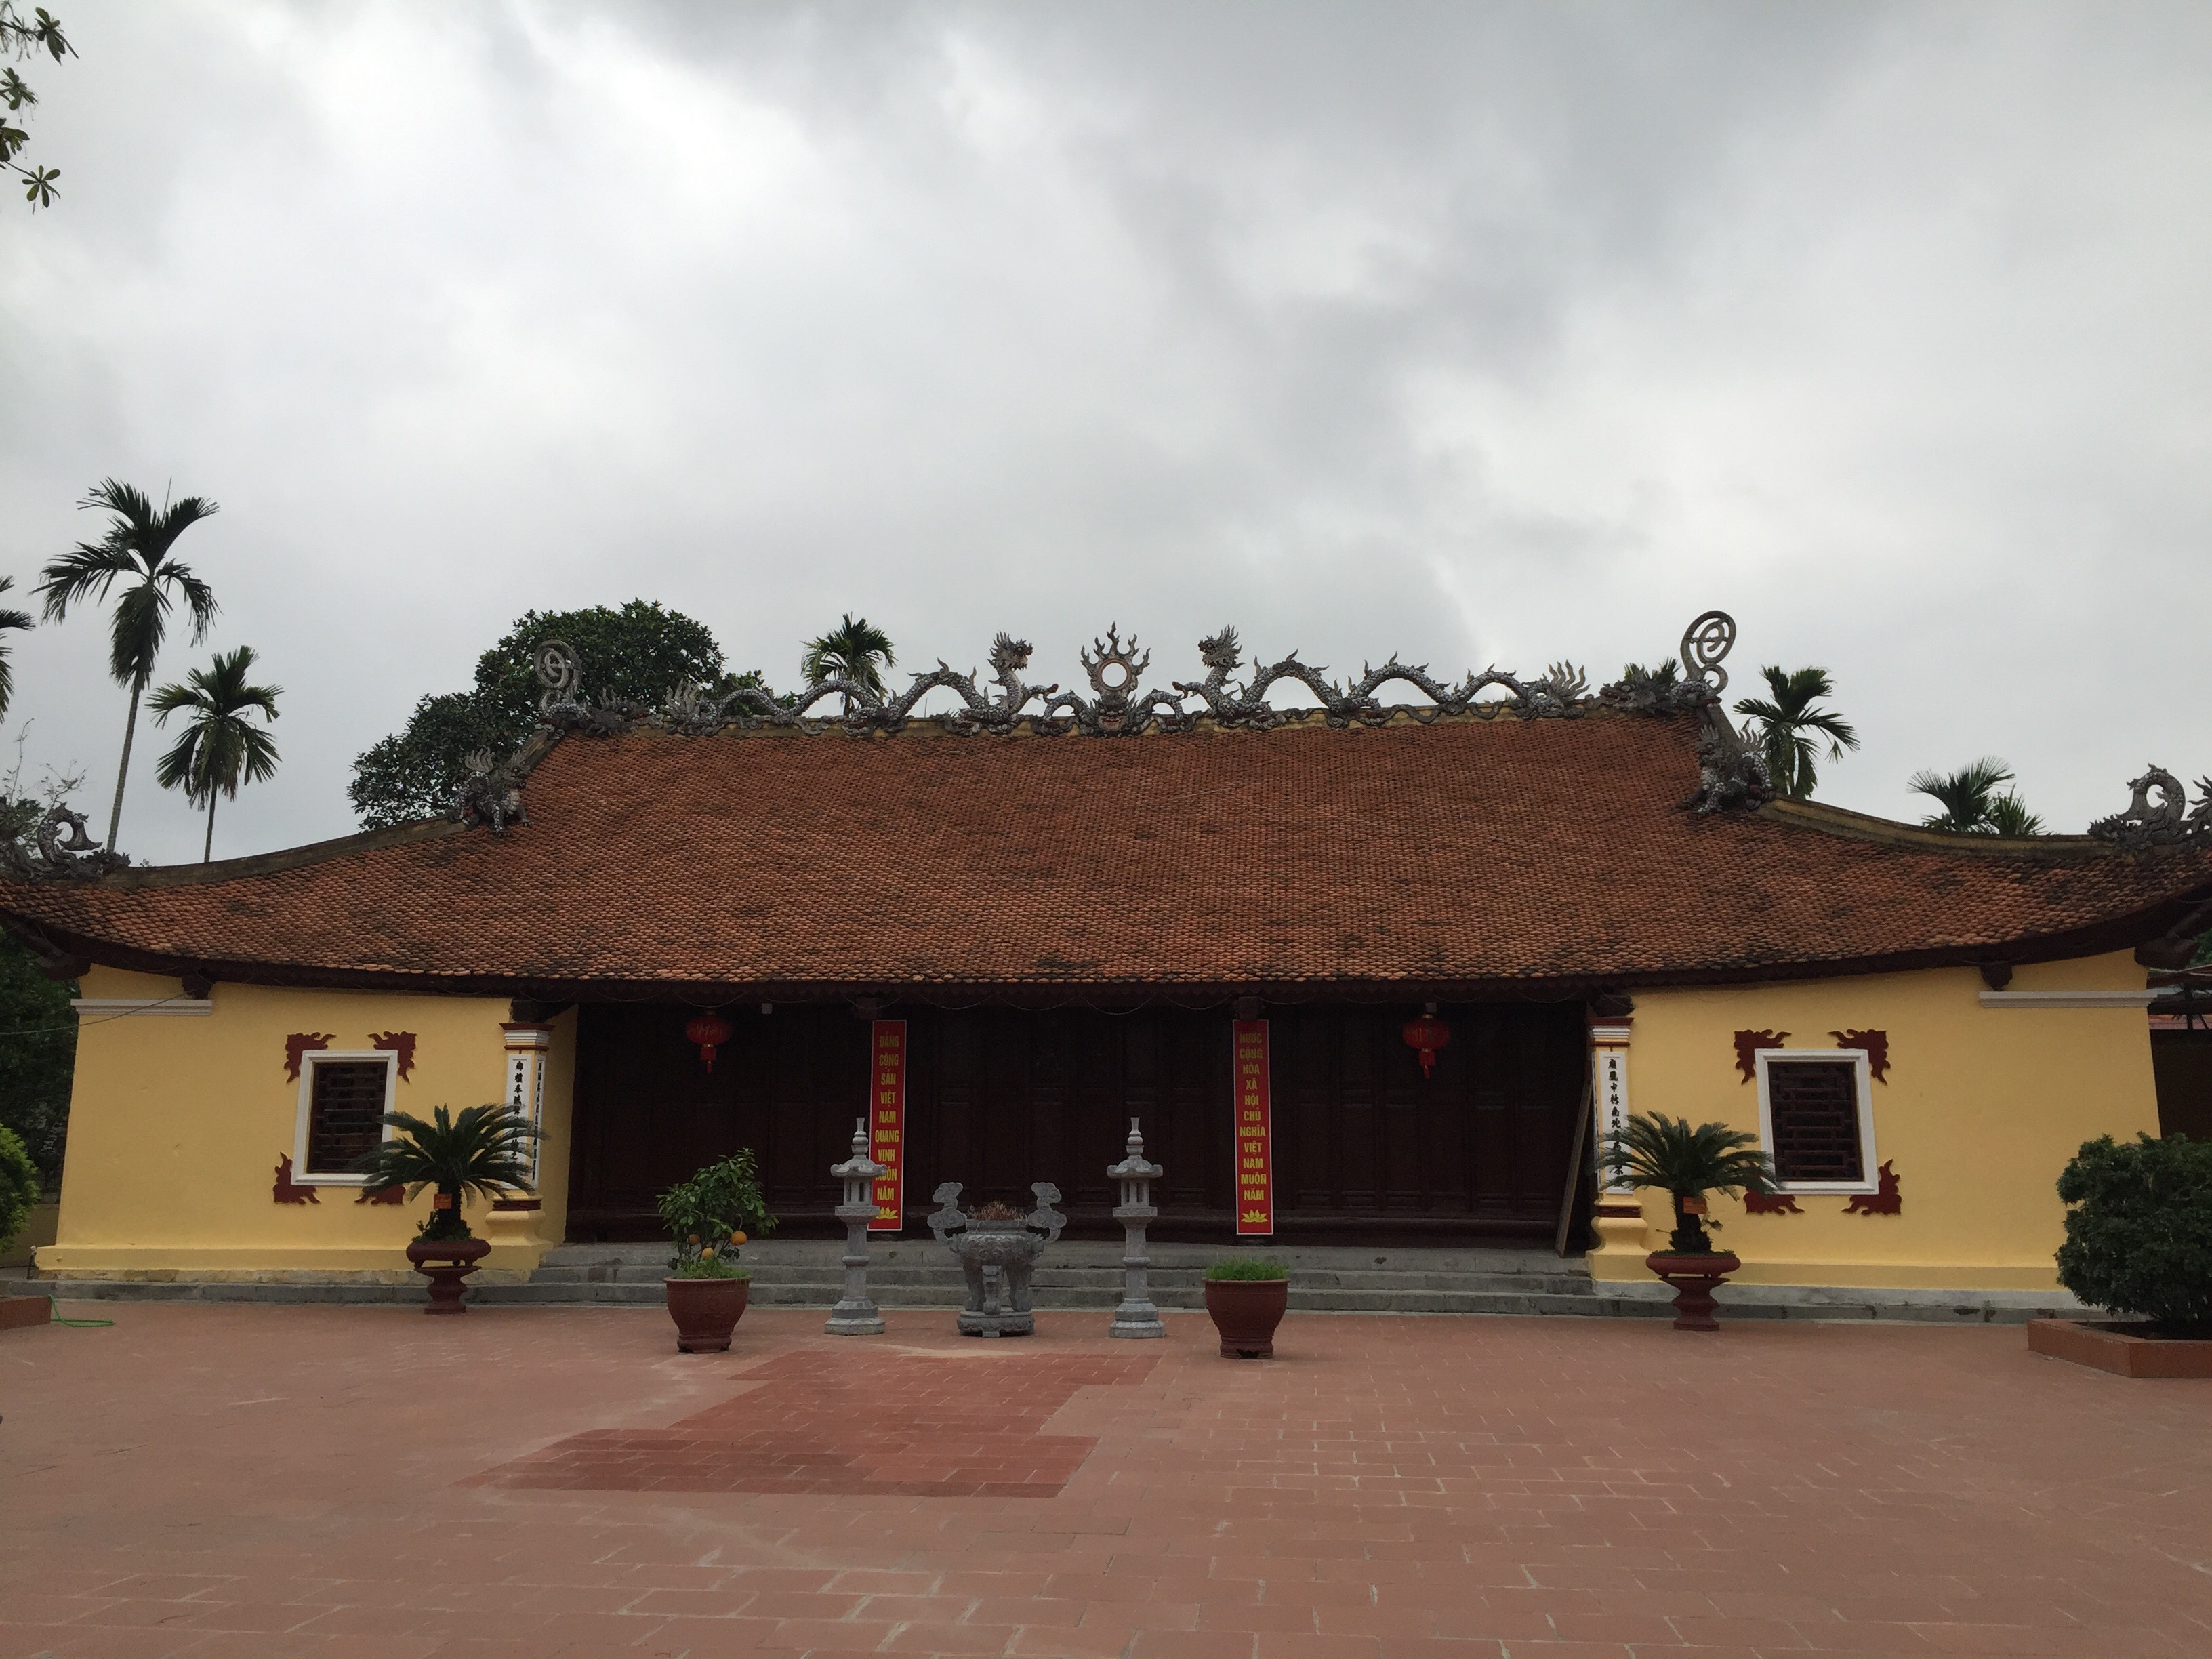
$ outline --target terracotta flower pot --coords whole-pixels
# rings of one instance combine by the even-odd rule
[[[477,1270],[477,1266],[492,1248],[488,1241],[471,1237],[441,1241],[415,1239],[405,1247],[408,1259],[428,1280],[429,1300],[423,1311],[434,1315],[459,1315],[466,1311],[463,1303],[464,1280]]]
[[[668,1277],[664,1279],[667,1309],[678,1329],[678,1349],[685,1352],[717,1352],[728,1351],[735,1326],[748,1306],[749,1279]]]
[[[1282,1279],[1208,1279],[1204,1282],[1206,1307],[1220,1338],[1220,1354],[1225,1358],[1263,1358],[1273,1357],[1273,1337],[1286,1310],[1289,1280]]]
[[[1742,1265],[1735,1255],[1724,1252],[1700,1255],[1685,1255],[1662,1251],[1647,1256],[1647,1267],[1675,1291],[1676,1330],[1717,1331],[1721,1328],[1713,1316],[1716,1305],[1713,1291]]]

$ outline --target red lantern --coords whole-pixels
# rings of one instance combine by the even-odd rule
[[[1437,1051],[1448,1046],[1451,1036],[1450,1028],[1431,1011],[1407,1023],[1401,1029],[1401,1037],[1407,1046],[1418,1051],[1425,1078],[1431,1076]]]
[[[711,1074],[717,1047],[727,1042],[733,1033],[732,1028],[726,1019],[713,1012],[704,1012],[693,1017],[684,1029],[687,1039],[699,1046],[706,1070]]]

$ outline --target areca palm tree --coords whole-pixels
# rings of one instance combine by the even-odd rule
[[[4,716],[12,700],[12,665],[9,659],[10,647],[0,642],[0,716]],[[34,620],[28,612],[13,608],[0,608],[0,633],[28,629],[34,626]],[[0,594],[10,591],[14,586],[13,576],[0,576]]]
[[[140,702],[167,633],[172,607],[181,599],[192,620],[192,643],[203,641],[218,609],[210,590],[190,568],[169,556],[184,531],[219,510],[214,501],[191,495],[156,509],[143,491],[109,477],[93,489],[81,507],[105,509],[112,516],[106,532],[98,542],[83,543],[45,567],[39,587],[47,620],[62,620],[73,603],[105,599],[118,580],[127,585],[115,609],[112,627],[111,672],[117,683],[130,687],[131,702],[106,844],[111,852],[115,845]]]
[[[828,678],[842,678],[881,697],[885,691],[878,665],[885,668],[895,665],[894,649],[889,635],[864,619],[846,613],[839,627],[806,643],[801,663],[801,673],[809,684]],[[842,700],[848,709],[851,699],[848,696]]]
[[[2014,781],[2014,774],[2000,757],[1983,757],[1953,773],[1940,774],[1923,769],[1908,780],[1908,788],[1933,798],[1944,810],[1923,819],[1923,826],[1952,833],[2024,836],[2045,833],[2041,818],[2028,810],[2015,790],[1999,794],[2000,787]]]
[[[1761,670],[1771,696],[1767,698],[1744,697],[1735,706],[1735,713],[1759,721],[1759,738],[1776,792],[1794,801],[1809,799],[1817,783],[1816,758],[1824,738],[1829,760],[1840,760],[1846,750],[1860,747],[1856,728],[1832,710],[1815,707],[1817,699],[1834,695],[1832,679],[1826,670],[1812,666],[1788,672],[1777,665]]]
[[[246,716],[258,710],[266,723],[276,720],[281,687],[249,684],[246,678],[257,658],[252,647],[241,646],[230,653],[216,653],[210,670],[191,670],[185,683],[167,684],[155,691],[151,705],[158,722],[165,726],[170,714],[186,710],[194,716],[157,764],[157,780],[164,788],[183,787],[190,802],[205,805],[208,819],[203,862],[210,861],[217,797],[224,794],[234,799],[242,782],[265,781],[274,775],[280,757],[264,728],[252,723]]]

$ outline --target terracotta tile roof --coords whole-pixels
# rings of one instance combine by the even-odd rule
[[[528,781],[529,823],[505,836],[428,824],[216,867],[128,873],[99,884],[0,886],[0,912],[37,927],[55,946],[125,966],[201,965],[219,978],[362,983],[402,980],[550,995],[588,985],[823,988],[1288,987],[1577,986],[1785,976],[2000,956],[2022,960],[2126,946],[2164,932],[2212,891],[2212,853],[2124,854],[2070,838],[2029,854],[1975,848],[1823,808],[1692,819],[1679,805],[1696,782],[1692,723],[1598,712],[1579,720],[1468,720],[1336,732],[1314,723],[1267,732],[1212,730],[1128,738],[750,733],[689,738],[652,731],[560,742]]]

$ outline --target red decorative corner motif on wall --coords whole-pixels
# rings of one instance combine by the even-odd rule
[[[404,1204],[405,1190],[404,1183],[397,1183],[391,1186],[378,1189],[363,1189],[356,1200],[356,1204],[398,1206]]]
[[[1886,1075],[1889,1064],[1887,1033],[1879,1030],[1846,1030],[1831,1031],[1831,1035],[1839,1048],[1862,1049],[1868,1056],[1870,1076],[1874,1081],[1886,1083]]]
[[[307,1052],[326,1050],[336,1034],[310,1033],[290,1034],[285,1038],[286,1076],[289,1080],[298,1080],[303,1057]]]
[[[1733,1034],[1737,1066],[1746,1082],[1754,1080],[1756,1074],[1756,1054],[1759,1050],[1780,1048],[1790,1033],[1766,1030],[1739,1030]]]
[[[289,1154],[282,1155],[276,1168],[273,1191],[274,1201],[280,1204],[319,1204],[314,1185],[296,1183],[293,1179],[293,1164]]]
[[[1899,1177],[1893,1172],[1893,1161],[1885,1161],[1878,1173],[1878,1192],[1871,1194],[1863,1194],[1852,1195],[1843,1213],[1894,1215],[1902,1213]]]
[[[1761,1194],[1747,1190],[1742,1196],[1747,1214],[1802,1214],[1795,1196],[1787,1193]]]
[[[370,1034],[371,1045],[375,1050],[393,1052],[396,1057],[396,1069],[398,1079],[404,1081],[409,1079],[415,1056],[416,1036],[410,1032],[392,1031]]]

